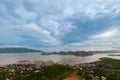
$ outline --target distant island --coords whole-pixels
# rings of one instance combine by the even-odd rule
[[[13,48],[9,47],[11,48],[0,48],[0,53],[27,53],[40,52],[45,52],[41,50],[32,49],[28,48],[23,48],[17,47]]]
[[[42,55],[69,55],[80,56],[84,56],[82,57],[87,56],[93,55],[93,53],[92,52],[82,51],[78,51],[74,52],[70,51],[66,52],[60,51],[62,52],[43,52]]]
[[[108,56],[120,56],[120,54],[111,54]]]
[[[101,54],[104,53],[120,53],[120,50],[106,50],[104,51],[73,51],[75,52],[71,51],[65,52],[66,51],[54,52],[43,52],[40,54],[45,55],[69,55],[80,56],[84,56],[82,57],[87,56],[88,56],[101,53]]]
[[[95,53],[120,53],[120,50],[106,50],[102,51],[90,51],[88,52]]]

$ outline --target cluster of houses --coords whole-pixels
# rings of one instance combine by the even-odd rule
[[[35,66],[36,67],[44,66],[49,65],[56,64],[51,60],[21,60],[20,62],[19,60],[17,64],[31,64]]]
[[[93,69],[97,68],[97,66],[99,63],[100,62],[96,63],[92,62],[94,63],[80,63],[73,66],[76,70],[77,69],[81,70],[81,71],[85,69],[86,71],[87,69],[90,73],[91,74],[95,74],[97,72]],[[99,77],[97,76],[95,77],[101,80],[106,80],[106,77],[105,76],[101,76]]]
[[[23,69],[27,67],[31,67],[32,69],[32,67],[36,68],[40,68],[41,66],[45,66],[55,64],[52,60],[23,60],[19,61],[17,63],[13,64],[9,64],[0,66],[0,70],[4,69],[5,67],[5,69],[14,68]]]
[[[22,60],[20,61],[16,62],[18,63],[8,65],[0,66],[0,71],[3,70],[8,70],[9,71],[9,75],[13,75],[17,72],[19,72],[21,74],[25,72],[25,71],[29,71],[34,70],[34,73],[36,73],[40,71],[40,67],[50,65],[56,64],[51,60]],[[93,69],[94,69],[95,66],[96,68],[96,64],[94,63],[81,63],[77,64],[71,67],[76,68],[80,70],[86,69],[90,71],[91,74],[94,74],[95,73]],[[105,80],[107,79],[103,76],[101,76],[101,80]],[[11,80],[13,79],[7,78],[5,79],[7,80]]]
[[[22,73],[29,71],[34,71],[34,73],[36,73],[40,72],[40,67],[48,65],[56,64],[51,60],[22,60],[20,61],[16,62],[18,63],[6,65],[0,66],[0,71],[4,70],[9,72],[8,73],[7,75],[11,76],[12,75],[16,75],[14,74],[18,73],[22,75],[23,77],[24,75],[23,76]],[[12,80],[12,77],[6,77],[6,80]]]

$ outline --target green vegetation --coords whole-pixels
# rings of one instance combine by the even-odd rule
[[[106,57],[104,58],[99,59],[102,61],[98,61],[94,63],[97,64],[96,66],[96,70],[95,68],[96,71],[95,74],[98,76],[105,76],[107,80],[120,80],[120,75],[119,77],[120,73],[120,60],[117,59],[107,58]]]
[[[109,58],[108,58],[104,57],[106,58],[101,58],[100,61],[92,62],[94,63],[88,63],[82,64],[76,68],[77,70],[77,74],[81,77],[87,80],[103,80],[101,79],[110,80],[120,80],[120,75],[119,77],[120,73],[120,60]]]
[[[103,57],[105,58],[100,58],[101,61],[94,62],[98,68],[111,69],[120,70],[120,60],[116,59],[109,58]]]
[[[69,74],[73,72],[73,69],[71,67],[63,65],[53,64],[55,65],[44,66],[42,67],[41,65],[41,68],[37,68],[37,69],[33,67],[30,65],[22,65],[26,68],[25,70],[24,67],[20,70],[11,71],[12,69],[13,68],[15,69],[15,66],[13,67],[8,66],[10,67],[7,69],[1,69],[0,72],[0,80],[4,80],[8,79],[13,80],[61,80]],[[27,70],[28,67],[30,68],[29,66],[31,66],[31,69],[32,70]]]
[[[44,76],[45,77],[40,79],[43,80],[47,79],[45,80],[61,80],[62,79],[70,73],[74,72],[73,71],[73,69],[68,66],[60,65],[51,65],[53,66],[49,66],[43,67],[40,75],[42,76],[40,77]],[[44,78],[45,78],[45,79],[44,79]]]
[[[120,76],[118,75],[120,75],[120,71],[112,69],[96,69],[92,70],[95,72],[93,73],[91,73],[91,71],[87,69],[85,70],[78,70],[78,75],[84,79],[87,80],[101,80],[103,76],[106,80],[120,80]]]
[[[0,67],[0,80],[73,80],[71,79],[76,80],[120,80],[120,60],[108,58],[101,58],[100,61],[98,61],[90,63],[83,63],[72,66],[66,65],[55,64],[51,65],[43,66],[35,66],[31,64],[18,64],[10,65],[2,67]]]

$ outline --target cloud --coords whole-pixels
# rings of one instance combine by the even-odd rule
[[[6,12],[6,7],[2,4],[0,4],[0,13],[4,12],[5,10]]]
[[[37,14],[31,11],[29,11],[24,8],[22,7],[24,6],[19,6],[21,7],[17,7],[15,10],[15,13],[19,15],[17,16],[19,16],[25,19],[30,19],[31,20],[37,17]]]
[[[120,13],[119,5],[116,3],[120,3],[119,2],[118,0],[114,1],[110,0],[105,1],[103,0],[97,0],[99,1],[94,1],[90,2],[86,8],[85,7],[86,11],[85,9],[85,14],[89,16],[91,19],[95,19],[101,17],[108,16],[112,16],[113,17],[117,15],[119,14],[117,13]]]
[[[39,43],[41,45],[56,45],[60,44],[59,40],[58,40],[50,34],[50,32],[46,30],[34,23],[31,23],[27,24],[23,25],[23,26],[22,30],[26,32],[28,34],[26,35],[31,35],[31,38],[35,38],[35,40],[33,40],[38,42],[36,43]],[[23,38],[24,40],[24,37]]]
[[[86,0],[82,1],[78,0],[74,1],[70,0],[63,1],[65,0],[57,1],[59,0],[54,0],[48,1],[50,0],[42,1],[36,0],[34,1],[30,0],[30,3],[33,3],[35,7],[35,11],[36,10],[41,14],[40,11],[41,13],[41,11],[44,12],[42,13],[46,12],[45,14],[49,14],[49,15],[53,14],[57,15],[55,14],[58,14],[65,17],[72,16],[78,14],[78,15],[82,14],[90,19],[95,19],[100,17],[109,16],[115,16],[119,14],[120,12],[119,5],[120,1],[116,0],[115,1],[109,0],[96,0],[98,1],[94,0],[92,1]],[[29,1],[28,2],[29,4]],[[38,5],[39,4],[41,5]],[[42,15],[45,15],[43,14]]]
[[[49,31],[50,31],[51,34],[57,38],[58,38],[62,37],[68,33],[73,29],[75,28],[74,24],[73,26],[72,23],[64,21],[63,20],[58,18],[56,19],[55,20],[53,15],[52,17],[42,17],[40,20],[40,25],[45,29]]]
[[[112,37],[116,35],[117,35],[117,34],[119,31],[119,29],[112,29],[108,30],[96,35],[93,35],[92,38],[107,38]]]
[[[119,36],[120,30],[119,28],[120,24],[119,16],[120,12],[120,1],[118,0],[81,0],[74,0],[76,1],[70,0],[20,0],[16,1],[8,0],[2,0],[0,4],[0,24],[2,28],[0,30],[0,35],[1,35],[0,39],[0,43],[6,44],[10,45],[14,43],[16,45],[23,44],[23,47],[27,45],[40,47],[41,46],[53,46],[72,45],[81,47],[90,46],[112,46],[118,42],[115,42],[120,40]],[[114,41],[112,38],[116,39]],[[7,35],[7,36],[4,35],[8,34]]]
[[[119,27],[113,28],[113,27],[110,29],[108,29],[104,31],[103,32],[96,35],[96,34],[92,36],[88,36],[91,37],[89,39],[78,42],[72,43],[65,45],[69,48],[70,47],[74,48],[72,47],[82,48],[86,48],[87,46],[88,49],[92,47],[92,48],[97,49],[95,48],[100,48],[97,50],[104,50],[104,48],[107,49],[112,49],[114,47],[119,47],[120,43],[119,44],[120,40],[120,34],[119,36],[120,32]]]

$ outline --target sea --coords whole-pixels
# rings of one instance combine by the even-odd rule
[[[101,59],[99,58],[105,57],[117,59],[120,59],[120,56],[108,56],[111,55],[107,53],[97,54],[92,55],[83,57],[79,56],[69,55],[41,55],[41,53],[0,53],[0,65],[13,64],[19,62],[17,61],[26,60],[51,60],[56,63],[65,64],[71,64],[72,65],[80,63],[87,63],[97,61]],[[114,54],[120,54],[120,53],[111,53]]]

